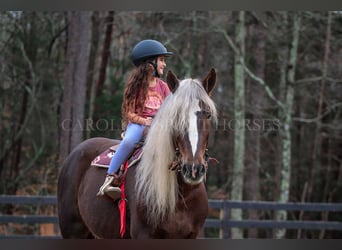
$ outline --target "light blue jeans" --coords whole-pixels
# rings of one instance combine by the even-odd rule
[[[107,172],[108,174],[112,174],[116,172],[122,164],[126,161],[128,157],[133,151],[135,147],[136,143],[137,143],[141,140],[145,126],[143,125],[138,124],[134,123],[128,123],[125,133],[124,137],[119,146],[112,159],[111,160],[109,168]]]

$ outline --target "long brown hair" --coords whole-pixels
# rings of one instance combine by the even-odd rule
[[[125,129],[127,124],[127,120],[126,115],[129,112],[138,112],[139,115],[143,112],[144,106],[149,85],[148,81],[153,69],[149,62],[145,62],[136,67],[132,72],[129,77],[126,83],[123,99],[122,108],[123,121],[122,128]]]

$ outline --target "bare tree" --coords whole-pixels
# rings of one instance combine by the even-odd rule
[[[86,91],[86,87],[87,71],[89,55],[89,43],[90,39],[89,26],[90,17],[88,12],[82,11],[77,12],[68,12],[67,18],[69,23],[68,34],[68,40],[66,60],[67,60],[65,69],[63,99],[61,121],[60,152],[60,160],[63,160],[72,149],[83,140],[84,126],[84,114]]]
[[[246,158],[245,181],[245,199],[258,201],[260,199],[259,186],[260,181],[259,172],[261,165],[261,133],[262,127],[256,129],[252,127],[248,132],[249,137],[246,141],[246,146],[248,153],[248,158]],[[256,62],[255,71],[257,76],[262,79],[265,79],[265,63],[266,57],[265,46],[266,40],[265,31],[265,27],[260,17],[258,18],[257,24],[251,27],[251,35],[254,35],[256,41],[254,44],[254,39],[248,39],[253,41],[250,49],[253,53]],[[250,123],[253,124],[258,121],[262,121],[262,116],[261,112],[264,100],[264,92],[261,85],[252,80],[250,86],[250,101],[251,119]],[[248,231],[248,238],[257,238],[258,234],[258,230],[255,228],[250,228]],[[258,214],[257,210],[249,210],[248,217],[251,220],[258,220]]]
[[[100,30],[100,15],[98,11],[94,11],[92,14],[91,19],[91,39],[89,57],[88,69],[87,80],[87,100],[89,100],[88,105],[87,118],[88,120],[92,120],[94,111],[94,107],[96,87],[96,83],[95,79],[97,74],[96,70],[97,62],[96,58],[97,58],[99,44],[101,35]],[[91,129],[87,129],[86,132],[86,138],[90,138]]]
[[[282,116],[283,125],[281,133],[282,133],[282,152],[280,176],[280,184],[279,202],[285,203],[289,201],[289,197],[291,176],[291,145],[292,143],[291,138],[292,116],[293,105],[294,97],[294,89],[295,75],[297,59],[297,52],[298,48],[300,31],[301,23],[301,14],[298,12],[294,14],[293,25],[292,41],[290,51],[289,64],[288,62],[287,81],[285,103]],[[276,212],[276,220],[287,220],[287,212],[284,210],[280,210]],[[280,229],[276,231],[276,238],[284,238],[286,233],[286,229]]]
[[[106,30],[105,31],[105,35],[102,52],[100,69],[99,70],[99,75],[96,86],[96,95],[97,97],[102,93],[103,87],[106,77],[106,72],[107,64],[110,53],[110,46],[112,39],[113,28],[114,16],[114,11],[109,11],[105,19]]]
[[[243,190],[244,156],[245,158],[245,88],[244,63],[243,63],[245,51],[245,12],[240,10],[238,17],[238,22],[236,28],[236,42],[239,49],[239,54],[235,54],[234,73],[235,92],[234,107],[234,118],[236,122],[235,126],[234,137],[234,161],[232,181],[231,196],[231,200],[242,200]],[[233,209],[231,213],[231,220],[242,220],[242,211]],[[231,230],[232,238],[243,238],[243,234],[241,228],[234,228]]]

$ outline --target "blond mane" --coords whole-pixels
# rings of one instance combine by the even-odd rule
[[[186,133],[188,125],[189,111],[193,105],[197,104],[201,100],[206,104],[211,112],[214,119],[216,119],[216,110],[215,105],[205,91],[200,81],[195,79],[186,79],[180,82],[178,89],[167,97],[162,106],[155,117],[145,142],[142,159],[137,167],[136,176],[136,192],[138,203],[146,207],[148,222],[154,225],[158,225],[170,214],[174,213],[179,195],[178,188],[177,177],[175,172],[168,169],[174,158],[175,151],[172,136],[176,133]]]

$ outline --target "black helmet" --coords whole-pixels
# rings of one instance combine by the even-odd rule
[[[135,66],[137,66],[142,62],[150,58],[153,58],[162,55],[166,56],[170,56],[174,53],[168,52],[164,45],[158,41],[154,40],[142,40],[134,46],[134,47],[131,54],[131,58]]]

